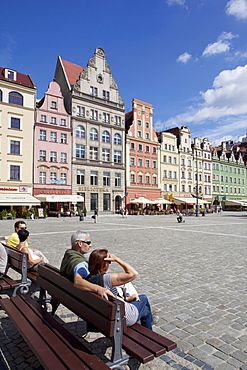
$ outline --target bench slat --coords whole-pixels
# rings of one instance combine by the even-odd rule
[[[60,370],[65,370],[67,367],[63,366],[49,346],[45,344],[43,340],[42,340],[37,332],[34,328],[30,327],[29,323],[27,320],[14,304],[9,298],[1,299],[1,304],[7,313],[11,318],[18,330],[28,345],[36,355],[39,360],[43,366],[47,369],[57,368]],[[18,296],[14,298],[19,298]]]
[[[159,344],[153,341],[144,335],[143,335],[137,331],[133,330],[130,326],[126,331],[124,335],[125,335],[136,342],[137,343],[141,345],[154,354],[156,358],[157,357],[160,356],[166,352],[166,348],[165,348]]]
[[[59,300],[64,305],[77,315],[88,321],[97,327],[100,327],[100,331],[105,335],[111,337],[114,335],[114,320],[110,320],[103,317],[95,311],[95,312],[83,302],[82,302],[77,298],[67,293],[60,287],[58,287],[44,278],[37,276],[37,284],[49,292],[49,294]]]
[[[92,365],[95,370],[95,367],[104,370],[110,368],[104,363],[86,347],[79,341],[59,323],[46,311],[33,299],[28,295],[24,295],[26,296],[22,296],[23,301],[31,307],[39,317],[44,319],[48,324],[52,326],[54,332],[63,340],[65,339],[67,344],[69,348],[75,352],[90,369]]]
[[[0,290],[6,290],[14,288],[20,285],[19,284],[19,283],[14,280],[8,276],[7,275],[5,276],[4,277],[0,279]]]
[[[152,353],[141,346],[127,337],[128,336],[123,335],[123,340],[122,342],[124,350],[130,355],[134,357],[139,361],[144,364],[154,359],[154,357],[153,353]]]
[[[137,323],[130,327],[132,329],[144,335],[148,338],[163,346],[168,350],[166,351],[170,351],[176,348],[177,346],[178,345],[174,342],[153,331],[151,331],[148,329]]]

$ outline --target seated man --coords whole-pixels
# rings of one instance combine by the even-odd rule
[[[0,243],[0,278],[1,278],[5,275],[7,267],[7,259],[8,261],[7,253],[4,246]]]
[[[7,240],[6,244],[7,246],[15,248],[18,244],[19,246],[20,241],[17,232],[22,229],[27,229],[27,227],[25,221],[21,220],[16,222],[15,222],[14,226],[15,232],[11,234]],[[26,245],[27,246],[28,246],[27,242]]]
[[[84,291],[94,292],[107,299],[109,295],[110,296],[114,297],[112,293],[106,288],[93,284],[86,280],[85,280],[89,273],[88,267],[88,263],[85,255],[89,250],[91,246],[91,242],[89,234],[80,230],[78,230],[72,234],[71,239],[71,249],[67,249],[62,260],[60,270],[60,274],[66,277],[73,282],[75,287]]]

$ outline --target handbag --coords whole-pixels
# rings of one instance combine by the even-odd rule
[[[92,215],[92,218],[95,219],[95,217],[96,216]]]

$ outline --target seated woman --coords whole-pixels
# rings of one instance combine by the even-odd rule
[[[121,299],[118,295],[116,287],[134,280],[138,274],[134,268],[113,254],[109,253],[107,249],[99,249],[93,251],[90,256],[88,264],[90,275],[86,278],[91,282],[109,289],[117,298]],[[153,319],[150,306],[147,297],[144,295],[133,295],[128,298],[128,302],[125,301],[125,313],[127,326],[133,325],[140,320],[142,325],[152,330],[152,325]],[[123,268],[125,272],[119,273],[106,273],[111,262],[116,262]]]
[[[28,265],[29,265],[28,269],[33,271],[37,271],[38,267],[39,264],[43,264],[48,263],[48,261],[42,252],[41,252],[36,249],[31,248],[26,246],[26,240],[28,239],[29,233],[26,229],[22,229],[17,232],[20,242],[16,247],[16,249],[23,252],[28,254]]]

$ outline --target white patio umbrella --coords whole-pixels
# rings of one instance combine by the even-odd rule
[[[163,198],[156,198],[158,199],[154,199],[153,202],[156,204],[171,204],[173,203]]]
[[[130,203],[141,204],[153,204],[154,202],[144,197],[140,197],[135,199],[130,201]]]

